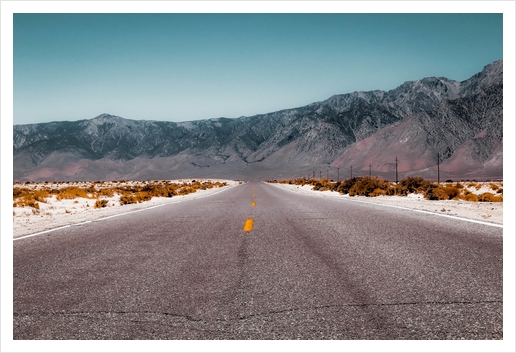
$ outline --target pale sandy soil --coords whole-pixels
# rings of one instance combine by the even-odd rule
[[[152,207],[157,207],[164,204],[175,203],[207,196],[227,188],[238,184],[238,181],[215,179],[195,179],[199,181],[227,182],[230,186],[214,188],[205,190],[199,190],[194,193],[169,198],[165,197],[154,197],[148,201],[140,203],[121,205],[119,201],[120,196],[116,195],[112,197],[101,197],[108,200],[108,206],[103,208],[94,208],[96,199],[79,198],[68,200],[63,200],[57,201],[56,197],[48,198],[46,203],[39,202],[40,209],[38,210],[28,207],[13,207],[13,237],[15,238],[73,224],[97,220],[103,218],[146,209]],[[29,187],[40,188],[44,186],[54,188],[70,186],[87,187],[92,183],[91,182],[79,183],[57,184],[32,183]],[[190,179],[183,179],[179,180],[173,180],[170,182],[182,184],[190,182]],[[107,187],[114,185],[107,181],[104,185]],[[146,182],[127,182],[125,185]],[[25,184],[14,185],[19,186],[27,187]]]
[[[341,195],[340,193],[331,191],[320,191],[312,190],[312,186],[307,185],[301,186],[274,183],[276,186],[305,194],[317,195],[321,197],[328,197],[345,198],[350,201],[355,202],[366,202],[406,208],[425,211],[481,221],[498,224],[503,224],[503,202],[478,202],[456,201],[451,200],[443,201],[426,200],[422,195],[416,194],[410,194],[406,197],[402,196],[381,196],[373,197]],[[472,193],[479,194],[486,192],[496,193],[485,183],[478,191],[474,188],[468,188]]]

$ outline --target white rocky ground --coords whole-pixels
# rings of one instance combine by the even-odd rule
[[[238,184],[238,181],[215,179],[195,179],[199,181],[227,182],[229,186],[196,191],[195,193],[168,198],[164,197],[154,197],[149,201],[133,204],[119,205],[119,194],[109,198],[103,197],[108,200],[108,206],[103,208],[94,208],[96,199],[79,198],[68,200],[64,200],[57,201],[56,197],[48,198],[46,203],[39,202],[40,209],[38,210],[28,207],[13,207],[13,237],[15,238],[48,230],[68,225],[95,220],[124,213],[133,212],[147,208],[169,203],[174,203],[204,197],[220,191],[224,189]],[[77,186],[84,187],[92,183],[72,183],[63,186]],[[171,180],[171,182],[177,183],[190,182],[190,179],[183,179],[179,180]],[[31,184],[31,186],[37,188],[44,185],[40,183],[38,184]],[[58,185],[51,185],[52,188]],[[108,182],[105,186],[109,186]]]
[[[373,197],[341,195],[340,193],[331,191],[318,191],[312,190],[312,186],[306,185],[300,186],[285,184],[272,184],[274,185],[300,193],[317,195],[321,197],[329,197],[346,198],[351,201],[362,202],[367,202],[420,210],[459,217],[499,224],[503,224],[503,202],[479,202],[455,201],[451,200],[445,201],[437,201],[424,199],[423,195],[415,194],[410,194],[406,197],[402,196],[383,196]],[[468,188],[472,193],[479,194],[486,192],[495,193],[486,182],[480,189]]]

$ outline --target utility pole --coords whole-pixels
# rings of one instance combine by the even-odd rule
[[[369,176],[371,179],[371,164],[369,164]]]
[[[396,156],[396,184],[398,184],[398,156]]]
[[[340,169],[341,168],[337,167],[338,174],[337,181],[340,181]]]
[[[322,172],[320,170],[320,176],[319,180],[323,179],[322,178]]]
[[[440,172],[439,168],[440,160],[440,155],[438,151],[437,160],[437,164],[438,184],[440,183]]]

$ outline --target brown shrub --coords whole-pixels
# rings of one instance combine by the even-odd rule
[[[374,190],[373,191],[369,196],[375,197],[378,196],[382,196],[387,194],[387,191],[383,189],[378,188]]]
[[[503,197],[502,195],[498,196],[496,196],[490,193],[486,192],[478,196],[480,202],[503,202]]]
[[[90,186],[85,189],[86,193],[92,194],[96,194],[98,192],[96,188],[95,189],[95,184],[91,184]]]
[[[449,197],[449,199],[456,199],[461,193],[461,189],[459,188],[455,185],[451,184],[447,184],[445,188],[445,190]]]
[[[444,188],[440,186],[435,186],[428,189],[425,194],[425,198],[431,200],[449,200],[449,196],[445,189],[446,188]]]
[[[492,183],[490,183],[489,186],[493,191],[496,191],[500,188],[499,185]]]
[[[349,196],[375,196],[375,189],[386,190],[390,188],[390,184],[383,180],[375,178],[367,177],[362,177],[354,183],[352,187],[349,190]]]
[[[15,199],[22,196],[22,195],[30,193],[30,189],[26,188],[22,188],[14,187],[13,190],[13,199]]]
[[[140,191],[141,192],[136,192],[135,195],[136,198],[139,203],[146,201],[147,201],[151,200],[153,196],[149,193],[148,192]]]
[[[474,202],[478,202],[478,196],[472,193],[466,193],[462,195],[461,199],[466,200],[464,201]]]
[[[46,198],[50,198],[50,194],[47,190],[43,189],[39,189],[41,190],[35,190],[33,193],[33,195],[34,199],[40,202],[46,202]]]
[[[46,202],[46,198],[50,197],[49,192],[45,189],[34,190],[26,188],[13,188],[13,207],[31,207],[39,210],[39,202]]]
[[[97,199],[95,203],[94,208],[103,208],[107,206],[108,204],[108,200],[104,199],[100,200],[102,199]]]
[[[35,199],[28,197],[24,197],[26,198],[21,198],[16,201],[13,203],[13,207],[31,207],[36,209],[40,209],[39,204]]]
[[[136,198],[133,194],[128,193],[121,195],[121,196],[119,201],[121,205],[136,203],[138,202]]]
[[[115,189],[110,188],[106,188],[98,191],[97,195],[99,196],[110,197],[114,196],[115,190]]]
[[[321,179],[323,180],[314,180],[313,188],[311,189],[316,190],[323,191],[330,190],[333,188],[333,184],[335,184],[330,182],[326,179]]]
[[[73,199],[79,197],[84,198],[88,198],[88,196],[85,190],[77,187],[75,187],[69,186],[71,187],[66,187],[60,190],[56,196],[57,200],[68,199]]]
[[[336,191],[337,191],[342,194],[348,194],[350,190],[354,185],[356,183],[362,179],[361,177],[356,177],[348,179],[347,179],[343,181],[339,182],[336,183]]]
[[[401,180],[400,180],[398,185],[399,185],[405,189],[409,193],[424,193],[430,188],[433,186],[433,182],[428,181],[421,177],[407,177]]]

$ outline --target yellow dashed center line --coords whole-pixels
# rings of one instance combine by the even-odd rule
[[[253,218],[250,218],[246,220],[244,226],[243,230],[246,232],[248,232],[252,230],[253,228]]]
[[[253,222],[254,222],[253,218],[248,218],[245,222],[245,223],[243,228],[244,232],[250,232],[252,229],[253,231]],[[252,192],[252,201],[251,206],[254,207],[256,206],[256,195],[253,187]]]

